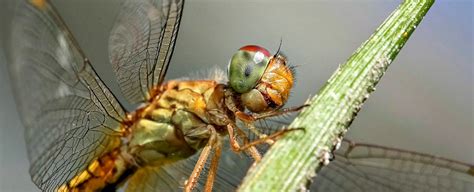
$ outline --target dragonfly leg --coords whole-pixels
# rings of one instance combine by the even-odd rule
[[[260,153],[256,147],[254,146],[249,147],[249,148],[244,150],[247,155],[251,156],[254,160],[255,162],[259,162],[260,161],[262,157]],[[237,128],[237,135],[240,137],[244,140],[244,145],[246,145],[249,141],[249,139],[245,133],[239,128]]]
[[[240,150],[244,150],[257,145],[264,143],[268,143],[268,140],[270,140],[272,141],[285,134],[288,132],[292,131],[301,130],[305,131],[304,130],[303,128],[294,128],[290,129],[284,129],[267,136],[263,138],[260,138],[249,143],[244,145],[245,146],[240,147]]]
[[[205,187],[205,191],[207,192],[211,192],[213,187],[213,182],[214,182],[217,171],[220,158],[222,150],[222,144],[218,138],[214,150],[214,154],[212,159],[211,162],[209,171]]]
[[[227,127],[228,132],[229,136],[229,140],[231,148],[234,152],[240,152],[240,146],[237,140],[235,135],[234,134],[234,127],[232,125],[228,124]]]
[[[258,163],[261,159],[262,157],[260,153],[255,146],[250,146],[250,147],[244,150],[244,151],[254,159],[255,163]]]
[[[237,118],[244,122],[248,124],[260,119],[282,115],[288,113],[295,112],[299,111],[305,107],[310,106],[307,104],[306,104],[299,106],[295,107],[285,108],[278,110],[271,111],[260,113],[254,113],[250,114],[240,111],[234,111],[235,114]]]
[[[287,113],[296,112],[300,111],[301,110],[305,107],[309,106],[308,104],[304,104],[304,105],[294,107],[284,108],[279,110],[271,111],[266,112],[257,114],[252,114],[253,119],[257,120],[270,117],[282,115]]]
[[[235,152],[239,152],[244,151],[249,155],[257,162],[259,162],[261,159],[261,154],[260,154],[255,146],[252,146],[245,149],[242,149],[239,144],[235,135],[234,134],[234,128],[230,123],[227,127],[231,149]],[[248,143],[248,139],[243,131],[241,130],[237,127],[237,135],[241,137],[244,141],[245,145]]]
[[[206,145],[202,150],[198,160],[193,170],[193,171],[188,179],[185,183],[184,191],[189,192],[193,191],[192,190],[195,186],[197,182],[201,172],[204,167],[210,153],[212,149],[216,143],[217,138],[217,134],[214,127],[210,126],[208,126],[210,133],[210,137]]]
[[[247,128],[253,133],[258,136],[259,139],[268,138],[268,135],[265,134],[260,132],[255,126],[253,123],[250,123],[246,124]],[[272,145],[274,142],[274,140],[272,139],[266,139],[265,142],[270,145]]]

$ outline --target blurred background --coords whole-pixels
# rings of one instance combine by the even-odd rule
[[[473,81],[473,0],[438,0],[425,17],[377,87],[377,91],[368,100],[352,125],[347,136],[356,141],[407,149],[454,159],[474,164]],[[186,4],[173,59],[167,78],[177,78],[186,76],[196,71],[204,72],[214,66],[225,70],[231,55],[240,47],[247,44],[259,44],[274,52],[283,38],[282,50],[288,57],[291,64],[297,66],[297,82],[288,106],[300,105],[308,98],[315,95],[339,64],[343,63],[352,53],[398,5],[401,1],[383,0],[295,1],[269,0],[245,1],[189,0]],[[12,0],[2,0],[0,4],[0,106],[0,179],[0,191],[37,191],[28,174],[28,164],[22,126],[15,107],[7,70],[9,43],[9,33],[16,2]],[[99,1],[89,0],[52,1],[61,14],[99,74],[112,91],[123,101],[108,59],[108,35],[122,1],[108,0]]]

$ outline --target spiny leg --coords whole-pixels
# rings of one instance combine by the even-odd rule
[[[237,132],[237,136],[238,136],[243,140],[244,144],[244,145],[248,143],[250,141],[245,132],[234,124],[233,127],[236,128]]]
[[[280,110],[274,111],[269,111],[264,113],[256,114],[249,114],[239,111],[235,113],[237,117],[245,123],[247,128],[253,133],[259,137],[259,140],[264,140],[267,144],[272,145],[275,141],[269,137],[268,136],[268,135],[262,133],[256,128],[254,124],[257,120],[266,118],[276,116],[282,115],[287,113],[299,111],[305,107],[310,106],[306,104],[296,107],[285,108]]]
[[[213,126],[208,126],[210,133],[210,137],[206,145],[202,150],[198,160],[193,170],[193,171],[187,181],[186,180],[184,191],[189,192],[193,191],[192,190],[195,186],[199,177],[199,176],[203,169],[207,160],[208,156],[213,148],[217,138],[217,134]]]
[[[238,112],[237,111],[236,116],[245,123],[247,128],[253,133],[259,137],[259,140],[262,140],[268,144],[271,145],[275,142],[274,141],[273,139],[267,135],[262,133],[255,127],[254,122],[260,119],[262,119],[270,117],[282,115],[288,113],[295,112],[299,111],[305,107],[310,106],[307,104],[299,106],[281,109],[276,111],[269,111],[264,113],[256,114],[249,114],[242,112]]]
[[[287,129],[281,130],[270,135],[264,138],[261,138],[257,140],[255,140],[249,143],[244,145],[245,146],[240,147],[240,150],[245,150],[247,149],[263,143],[266,142],[268,141],[266,140],[272,140],[272,141],[277,138],[283,135],[288,132],[298,130],[305,130],[302,128],[294,128],[292,129]]]
[[[254,160],[254,164],[255,163],[261,162],[260,161],[262,157],[262,156],[255,146],[252,146],[248,147],[248,148],[244,150],[246,154],[250,155]]]
[[[294,107],[284,108],[279,110],[271,111],[266,112],[258,114],[252,114],[252,117],[256,120],[260,119],[265,118],[282,115],[287,113],[296,112],[301,110],[305,107],[309,106],[309,104],[305,104],[303,105]]]
[[[265,134],[260,132],[255,126],[254,123],[247,123],[246,126],[251,132],[258,136],[259,139],[267,138],[269,136]],[[270,145],[272,145],[274,142],[275,141],[271,139],[267,139],[265,142]]]
[[[227,126],[227,130],[229,135],[229,140],[231,148],[234,152],[239,152],[240,146],[237,140],[236,141],[236,136],[234,134],[234,129],[232,125],[228,124]]]
[[[231,149],[235,152],[241,152],[242,150],[234,134],[234,127],[230,124],[226,126],[229,134],[229,138]],[[255,161],[255,162],[259,162],[261,159],[261,155],[255,147],[256,146],[251,146],[244,150],[247,154],[251,156]],[[237,127],[237,135],[239,135],[247,144],[248,139],[244,133]]]
[[[244,150],[246,154],[251,156],[254,160],[255,162],[259,162],[260,161],[262,157],[260,153],[256,147],[254,146],[252,146]],[[237,135],[241,137],[244,141],[244,145],[248,144],[249,143],[249,139],[243,131],[239,128],[237,128]]]
[[[305,107],[310,106],[307,104],[296,107],[285,108],[278,110],[270,111],[258,114],[248,114],[244,112],[240,111],[236,111],[235,114],[239,119],[247,123],[250,123],[260,119],[265,118],[281,115],[286,113],[295,112],[299,111]]]
[[[213,182],[214,182],[217,171],[220,158],[222,150],[222,144],[219,139],[218,139],[215,146],[213,158],[212,158],[208,175],[205,187],[205,191],[207,192],[211,192],[213,187]]]

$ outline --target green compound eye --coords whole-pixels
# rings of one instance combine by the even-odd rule
[[[239,49],[233,56],[229,64],[228,69],[229,82],[233,90],[239,93],[245,93],[253,89],[261,78],[264,72],[268,65],[271,56],[269,52],[264,48],[256,45],[248,45]]]

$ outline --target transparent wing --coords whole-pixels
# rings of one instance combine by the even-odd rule
[[[342,147],[336,153],[335,160],[321,170],[310,188],[315,191],[422,191],[459,191],[461,192],[474,191],[474,165],[467,164],[426,154],[379,146],[367,144],[355,144],[349,141],[344,141]]]
[[[141,168],[132,176],[127,185],[126,191],[134,192],[135,191],[183,191],[185,181],[187,180],[193,170],[199,155],[198,153],[190,158],[163,166],[151,167],[145,167]],[[244,175],[245,175],[245,172],[239,170],[247,170],[250,165],[250,161],[244,157],[240,157],[234,153],[229,151],[222,154],[219,166],[217,176],[214,182],[213,191],[235,191]],[[206,180],[209,165],[206,164],[194,191],[203,191]]]
[[[173,52],[175,41],[177,36],[183,8],[184,4],[183,0],[126,0],[123,5],[119,15],[116,20],[109,39],[109,52],[110,60],[114,68],[121,89],[128,101],[132,103],[138,103],[147,100],[149,92],[154,86],[158,85],[163,81]]]
[[[19,111],[26,130],[25,136],[29,160],[31,164],[30,173],[33,181],[41,189],[45,191],[52,191],[69,180],[82,170],[93,160],[119,143],[120,129],[120,121],[125,114],[123,109],[112,94],[97,76],[94,70],[77,45],[71,34],[58,14],[47,1],[38,0],[29,2],[22,1],[17,9],[12,28],[12,53],[12,61],[9,67]]]

